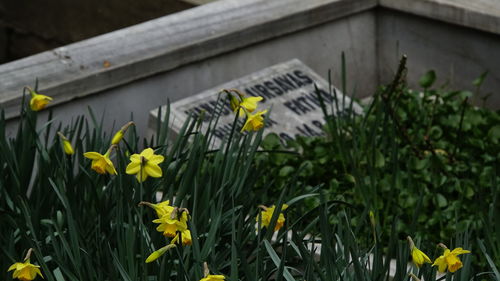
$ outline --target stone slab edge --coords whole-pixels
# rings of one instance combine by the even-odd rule
[[[500,1],[496,0],[378,0],[381,7],[387,8],[416,15],[471,28],[500,35]]]
[[[32,56],[0,66],[0,108],[4,108],[7,120],[18,116],[22,95],[22,86],[34,85],[36,78],[39,82],[39,91],[54,98],[52,106],[95,93],[159,73],[171,70],[186,64],[198,61],[272,38],[290,33],[370,9],[378,5],[376,0],[234,0],[222,0],[157,19]]]

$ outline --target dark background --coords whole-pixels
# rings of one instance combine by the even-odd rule
[[[193,5],[179,0],[0,0],[0,64],[65,45],[102,34],[146,21],[193,7]]]

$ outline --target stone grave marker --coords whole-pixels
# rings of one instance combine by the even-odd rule
[[[266,109],[270,110],[270,114],[267,118],[266,129],[265,133],[275,132],[283,141],[295,138],[297,135],[306,136],[318,136],[323,135],[322,127],[324,123],[324,117],[315,88],[316,85],[325,103],[330,110],[329,104],[334,100],[334,91],[329,91],[327,82],[298,59],[294,59],[283,63],[275,65],[200,93],[175,102],[171,104],[171,128],[175,136],[179,131],[190,113],[197,117],[203,112],[204,119],[203,124],[205,129],[213,116],[218,97],[222,89],[236,89],[248,96],[260,96],[264,98],[255,112]],[[235,116],[229,106],[229,102],[225,93],[220,96],[223,106],[222,111],[214,133],[217,144],[228,136]],[[336,89],[339,112],[349,107],[352,100]],[[158,109],[150,111],[150,126],[155,126],[158,115]],[[358,103],[353,102],[352,109],[357,113],[361,114],[362,110]],[[166,113],[166,105],[161,112]]]

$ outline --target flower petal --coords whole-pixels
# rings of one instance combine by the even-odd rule
[[[130,158],[131,162],[136,163],[140,163],[141,161],[141,156],[138,154],[134,154],[130,156]]]
[[[160,155],[152,155],[148,161],[148,164],[157,164],[155,165],[162,163],[164,160],[164,156]]]
[[[97,152],[87,152],[83,154],[84,156],[85,157],[92,160],[96,160],[100,159],[104,157],[103,155]]]
[[[149,176],[157,178],[162,176],[162,172],[161,168],[157,165],[149,164],[149,161],[145,166],[145,171]]]
[[[147,148],[143,150],[140,155],[141,156],[147,159],[148,161],[154,153],[153,149],[151,148]]]
[[[126,168],[126,173],[129,174],[135,174],[139,173],[141,166],[140,162],[132,162],[128,164]]]
[[[469,253],[471,252],[468,250],[463,250],[463,248],[458,247],[460,248],[456,248],[450,252],[452,253],[450,254],[457,255]]]

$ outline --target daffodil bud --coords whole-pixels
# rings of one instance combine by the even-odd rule
[[[74,154],[74,150],[70,142],[61,132],[57,132],[62,141],[63,147],[64,152],[68,155],[72,155]]]
[[[127,130],[131,125],[135,125],[134,122],[131,121],[129,122],[123,126],[122,127],[113,137],[111,143],[113,145],[117,145],[122,139]]]
[[[369,212],[370,222],[373,228],[375,228],[376,224],[374,212],[372,211]]]
[[[155,261],[157,259],[167,252],[169,250],[177,246],[174,244],[170,244],[164,247],[163,247],[149,255],[145,262],[148,263]]]

